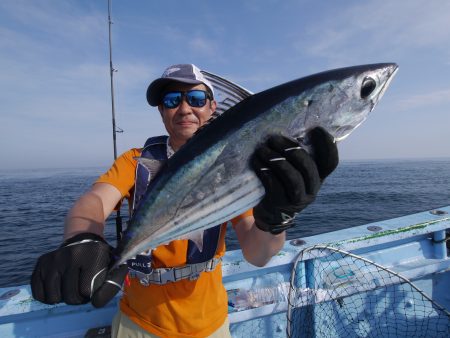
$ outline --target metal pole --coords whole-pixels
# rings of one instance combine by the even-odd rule
[[[111,27],[112,23],[111,18],[111,1],[113,0],[108,0],[108,16],[109,38],[109,51],[110,73],[110,78],[111,98],[112,118],[113,136],[114,158],[115,159],[117,158],[116,135],[115,111],[114,95],[113,76],[114,70],[112,62],[112,50]]]
[[[115,70],[113,67],[112,58],[112,50],[111,27],[112,23],[111,18],[111,4],[112,0],[108,0],[108,17],[109,39],[109,50],[110,72],[110,79],[111,97],[112,119],[113,137],[114,159],[115,161],[117,158],[116,133],[115,110],[114,97],[113,74]],[[121,239],[122,230],[122,218],[120,214],[120,206],[116,213],[116,234],[117,243],[118,245]]]

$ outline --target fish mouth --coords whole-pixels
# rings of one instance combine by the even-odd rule
[[[335,126],[333,129],[333,133],[335,142],[339,142],[343,140],[348,137],[355,128],[356,128],[355,125],[349,125],[351,124],[347,125],[343,125]],[[363,121],[362,119],[361,123]]]
[[[381,99],[387,89],[390,85],[397,72],[399,68],[397,64],[393,64],[388,68],[392,68],[392,69],[388,75],[386,80],[381,84],[381,88],[380,89],[376,95],[376,99],[375,103],[372,108],[372,111],[378,101]],[[363,84],[364,86],[364,81]]]
[[[388,78],[383,85],[380,94],[380,99],[381,97],[389,86],[398,71],[399,68],[398,65],[394,64],[393,66],[394,68],[392,72],[389,76]]]

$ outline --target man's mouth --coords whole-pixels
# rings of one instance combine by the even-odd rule
[[[184,120],[176,122],[177,125],[186,126],[194,125],[198,124],[194,121],[187,120]]]

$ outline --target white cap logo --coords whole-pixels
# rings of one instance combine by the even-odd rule
[[[180,68],[174,67],[175,68],[170,68],[165,71],[162,77],[167,77],[172,73],[180,70]]]

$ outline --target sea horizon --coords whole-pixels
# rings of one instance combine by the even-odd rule
[[[409,162],[420,161],[450,161],[450,156],[443,156],[439,157],[418,157],[374,158],[347,158],[339,159],[339,164],[351,163],[378,162],[394,162],[405,161]],[[26,168],[20,167],[16,167],[0,168],[0,172],[16,171],[18,170],[22,171],[45,170],[86,170],[90,169],[95,170],[107,170],[112,165],[114,160],[111,160],[111,162],[107,164],[91,165],[69,166],[70,165],[65,166],[49,167],[45,166],[27,167]]]

